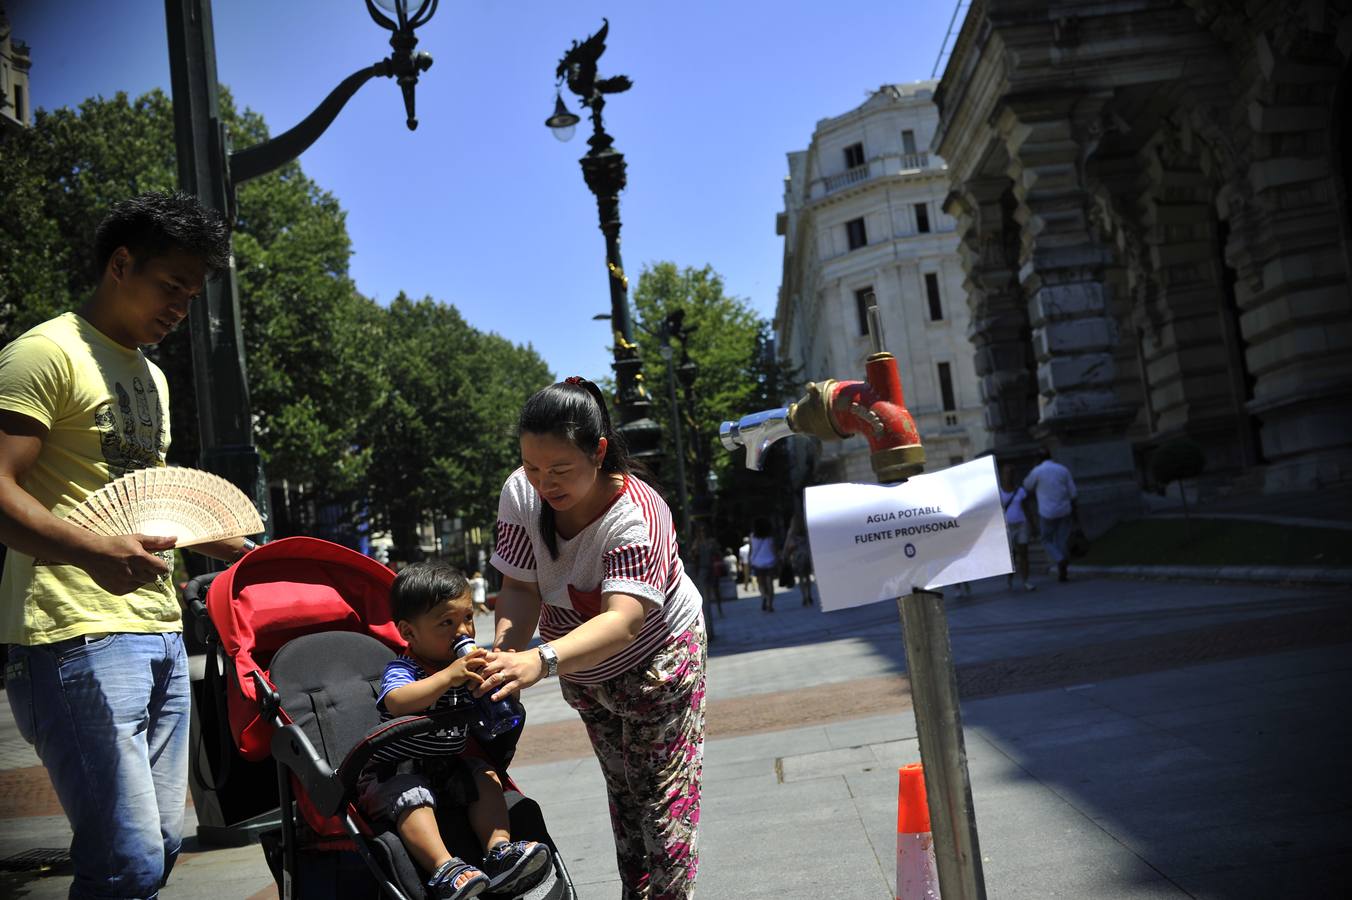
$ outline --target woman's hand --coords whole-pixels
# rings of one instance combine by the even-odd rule
[[[535,648],[522,651],[496,651],[487,654],[487,661],[480,671],[483,681],[473,692],[476,697],[492,691],[491,699],[495,701],[503,699],[537,683],[544,676],[543,662]]]

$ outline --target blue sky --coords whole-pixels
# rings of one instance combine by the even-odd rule
[[[434,18],[418,35],[436,61],[417,86],[419,129],[407,132],[398,86],[385,78],[368,83],[300,160],[307,174],[340,199],[354,247],[350,271],[360,291],[386,303],[400,291],[454,303],[472,325],[535,346],[559,376],[608,374],[608,324],[590,318],[609,309],[603,238],[577,160],[586,150],[586,122],[571,143],[558,143],[543,125],[554,102],[554,66],[573,40],[592,34],[608,16],[611,30],[600,74],[629,74],[636,86],[611,98],[605,110],[607,128],[628,161],[629,186],[622,196],[622,254],[633,284],[644,263],[670,259],[681,265],[712,265],[725,279],[726,289],[771,316],[780,279],[782,239],[774,234],[774,215],[781,209],[786,152],[806,147],[818,119],[844,113],[882,84],[928,79],[952,14],[954,3],[863,0],[839,5],[808,0],[629,0],[620,4],[580,0],[442,0]],[[275,135],[297,123],[347,74],[388,55],[388,33],[372,23],[361,0],[216,0],[214,10],[219,75],[240,104],[261,112]],[[32,46],[32,101],[39,107],[73,106],[88,96],[169,88],[163,2],[156,0],[7,0],[14,36]]]

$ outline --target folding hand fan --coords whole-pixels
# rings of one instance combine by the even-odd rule
[[[96,533],[110,535],[138,533],[147,535],[175,537],[177,548],[263,532],[262,518],[247,496],[230,482],[208,472],[184,467],[166,467],[135,470],[103,486],[70,511],[66,520]]]

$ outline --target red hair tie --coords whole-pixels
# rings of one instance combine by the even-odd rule
[[[564,380],[564,383],[572,385],[577,385],[582,386],[586,380],[579,376],[570,376]]]

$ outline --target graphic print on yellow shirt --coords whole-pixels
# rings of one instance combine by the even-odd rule
[[[49,429],[41,452],[21,486],[60,518],[106,483],[135,469],[164,465],[169,443],[168,391],[163,372],[139,351],[120,346],[74,313],[67,313],[33,328],[0,350],[0,408],[33,418]],[[180,630],[180,613],[172,587],[166,579],[145,585],[131,594],[117,596],[102,590],[77,566],[42,563],[10,548],[0,586],[0,642],[28,644],[53,642],[80,635],[110,632],[152,633]],[[159,554],[172,566],[172,551]]]

